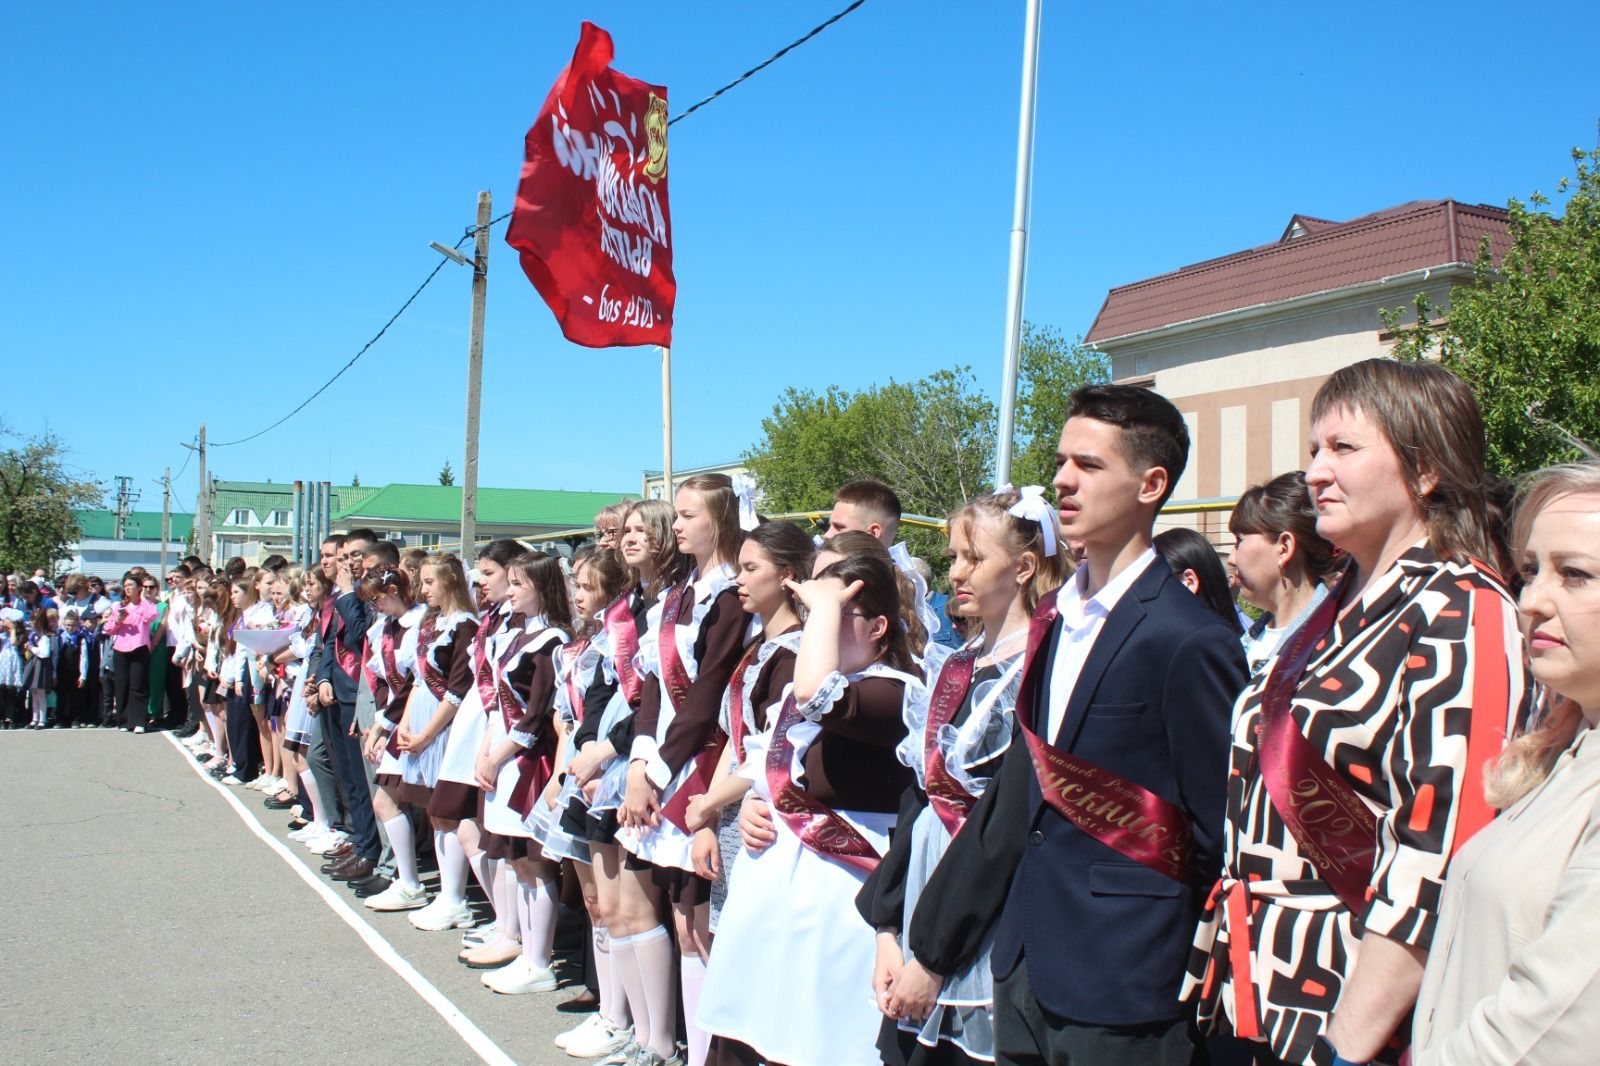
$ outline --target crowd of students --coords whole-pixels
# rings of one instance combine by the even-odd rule
[[[561,889],[575,885],[590,927],[586,953],[596,1011],[555,1041],[568,1055],[616,1064],[1317,1063],[1582,1063],[1600,1043],[1600,743],[1589,740],[1600,705],[1600,462],[1541,470],[1499,521],[1485,494],[1483,426],[1470,390],[1439,366],[1370,360],[1334,373],[1314,398],[1309,466],[1249,489],[1231,512],[1228,568],[1197,532],[1154,528],[1189,455],[1186,424],[1171,403],[1145,388],[1089,385],[1069,399],[1051,503],[1037,486],[976,496],[948,517],[949,607],[941,620],[897,536],[901,505],[889,486],[863,480],[840,488],[824,535],[757,515],[746,487],[718,474],[689,478],[673,500],[617,504],[595,517],[597,541],[566,560],[495,540],[470,559],[400,550],[363,529],[330,538],[315,569],[179,566],[167,608],[151,612],[146,575],[130,574],[121,604],[92,614],[114,645],[115,690],[143,715],[149,640],[164,625],[197,714],[187,743],[221,780],[269,792],[268,806],[301,810],[294,833],[373,911],[404,911],[419,932],[465,931],[459,959],[501,995],[549,991]],[[494,921],[477,927],[466,899],[470,877],[490,901]],[[438,863],[438,890],[423,887],[419,850]]]

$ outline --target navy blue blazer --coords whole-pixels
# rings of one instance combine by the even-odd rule
[[[360,659],[363,654],[366,633],[373,620],[373,609],[353,591],[339,596],[334,600],[334,612],[328,626],[320,635],[319,655],[316,674],[317,680],[331,682],[338,703],[354,705],[358,697],[360,680],[359,668],[354,677],[348,674],[339,666],[335,652],[336,642]]]
[[[1087,835],[1045,803],[1026,745],[1019,737],[920,897],[909,931],[911,952],[933,973],[950,974],[963,970],[993,932],[995,978],[1009,977],[1024,958],[1037,1002],[1053,1014],[1084,1024],[1129,1025],[1179,1018],[1179,988],[1201,907],[1221,868],[1221,842],[1228,775],[1231,709],[1248,676],[1238,631],[1205,607],[1156,556],[1107,616],[1071,693],[1054,745],[1142,786],[1183,809],[1193,829],[1192,882],[1186,887]],[[1030,690],[1039,728],[1048,724],[1050,679],[1061,624],[1059,619],[1026,665],[1022,684]],[[1040,604],[1040,612],[1054,609],[1054,597]]]

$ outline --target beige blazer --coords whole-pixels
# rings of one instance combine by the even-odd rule
[[[1467,843],[1452,863],[1416,1009],[1413,1037],[1415,1066],[1575,1065],[1600,1063],[1600,734],[1591,729],[1581,732],[1546,780]]]

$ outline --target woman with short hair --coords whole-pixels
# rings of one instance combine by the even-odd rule
[[[1316,531],[1350,558],[1330,594],[1236,702],[1224,841],[1224,870],[1200,925],[1184,997],[1198,1002],[1201,1027],[1246,1041],[1242,1050],[1260,1063],[1397,1063],[1438,917],[1440,891],[1452,854],[1492,816],[1482,797],[1482,768],[1498,751],[1509,710],[1525,701],[1528,687],[1513,605],[1497,577],[1480,562],[1489,552],[1483,496],[1484,434],[1477,404],[1461,380],[1435,364],[1370,360],[1340,369],[1321,386],[1313,402],[1311,461],[1304,477],[1317,513]]]

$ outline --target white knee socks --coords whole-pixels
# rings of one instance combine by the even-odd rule
[[[591,928],[599,1002],[599,1012],[605,1022],[616,1028],[626,1027],[630,1018],[626,996],[619,979],[619,968],[613,959],[608,928],[593,924]]]
[[[519,882],[522,950],[525,960],[540,968],[549,968],[556,929],[558,906],[555,880],[540,877],[534,883]]]
[[[300,772],[298,776],[311,802],[311,810],[306,813],[307,820],[319,828],[326,828],[327,824],[324,815],[323,803],[314,777],[309,769]]]
[[[434,835],[436,854],[440,875],[439,897],[449,905],[459,906],[465,902],[465,883],[467,864],[466,857],[456,831],[446,831],[436,830]]]
[[[704,1066],[711,1036],[697,1025],[696,1017],[700,995],[706,971],[706,962],[697,954],[684,954],[679,956],[682,999],[686,1030],[688,1066]]]
[[[675,1023],[674,976],[676,951],[668,930],[663,926],[659,926],[633,937],[633,951],[640,977],[642,994],[648,1008],[648,1033],[641,1034],[636,1030],[635,1038],[641,1045],[649,1047],[664,1058],[670,1058],[675,1052]]]
[[[382,823],[394,854],[398,879],[409,888],[420,888],[416,850],[413,829],[409,818],[403,811],[394,817],[386,820]]]

